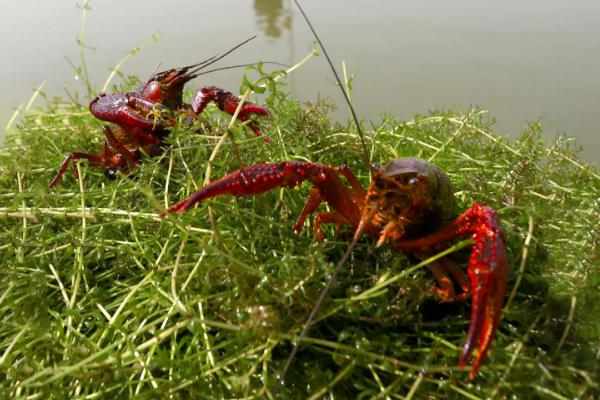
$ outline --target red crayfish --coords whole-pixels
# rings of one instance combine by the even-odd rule
[[[101,154],[74,152],[67,156],[49,185],[51,189],[57,184],[72,160],[86,159],[91,166],[104,168],[106,176],[114,179],[118,171],[126,174],[133,168],[138,167],[138,162],[144,154],[151,156],[159,154],[164,139],[168,134],[168,127],[174,125],[182,115],[185,121],[190,122],[200,114],[210,102],[214,102],[219,109],[233,115],[241,99],[227,91],[216,87],[202,87],[193,97],[191,104],[184,104],[183,99],[183,89],[186,83],[199,75],[200,70],[217,61],[255,37],[243,42],[220,56],[214,56],[200,63],[180,68],[175,68],[153,74],[147,82],[134,92],[106,94],[102,92],[90,102],[89,109],[96,118],[114,124],[103,128],[105,138]],[[236,119],[247,122],[252,114],[268,116],[269,110],[249,102],[244,102]],[[250,120],[248,125],[256,135],[261,135],[260,129]]]
[[[507,285],[509,270],[502,227],[493,208],[477,203],[453,220],[454,196],[449,179],[440,168],[422,159],[406,158],[389,161],[385,166],[373,166],[371,183],[366,191],[347,166],[335,168],[317,163],[288,161],[247,166],[201,188],[188,198],[169,208],[166,212],[184,212],[198,202],[223,194],[242,195],[258,194],[278,187],[294,187],[306,180],[312,183],[313,187],[294,227],[295,231],[300,231],[307,217],[324,201],[336,211],[316,214],[313,227],[316,240],[323,240],[321,224],[350,225],[376,239],[380,245],[389,240],[396,249],[417,254],[421,258],[429,254],[428,249],[457,237],[470,235],[474,243],[468,266],[470,284],[463,271],[447,260],[431,263],[430,267],[440,283],[439,292],[445,300],[463,300],[470,291],[472,299],[472,316],[466,342],[460,360],[460,366],[466,365],[476,345],[478,349],[469,377],[473,380],[491,345],[500,321],[504,293]],[[446,270],[462,287],[463,293],[457,296]],[[349,185],[342,183],[342,175]]]
[[[308,180],[313,186],[294,227],[296,233],[300,230],[309,215],[317,210],[321,202],[326,202],[334,211],[317,213],[313,223],[314,236],[319,241],[323,241],[322,224],[350,225],[355,229],[354,240],[336,267],[309,317],[279,377],[282,382],[302,339],[316,313],[325,294],[356,242],[364,233],[377,240],[379,246],[389,241],[397,250],[414,254],[419,258],[428,258],[437,247],[454,238],[469,236],[473,243],[466,274],[446,257],[428,264],[441,286],[435,291],[446,301],[464,301],[470,293],[472,299],[471,320],[466,340],[459,362],[460,367],[466,366],[477,346],[469,377],[470,381],[474,379],[494,340],[502,314],[503,300],[510,270],[508,263],[503,229],[494,209],[478,202],[454,219],[455,198],[448,176],[438,167],[420,158],[393,159],[383,166],[371,165],[371,182],[366,190],[347,166],[334,167],[310,162],[287,161],[254,165],[242,168],[201,188],[186,199],[169,208],[165,213],[184,212],[197,203],[223,194],[250,195],[262,193],[278,187],[294,187]],[[320,45],[340,87],[344,88],[322,43],[303,10],[294,0]],[[342,90],[357,126],[366,161],[368,157],[360,125],[346,92]],[[457,294],[448,273],[459,284],[463,293]]]

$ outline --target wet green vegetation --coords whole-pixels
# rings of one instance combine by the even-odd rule
[[[266,161],[307,160],[336,165],[348,164],[366,186],[369,176],[353,124],[333,124],[328,115],[333,106],[325,99],[302,104],[273,84],[265,100],[273,118],[261,121],[269,145],[236,123],[217,154],[214,147],[226,132],[229,118],[211,106],[196,125],[174,127],[162,157],[149,158],[130,176],[108,181],[101,170],[77,164],[83,178],[80,184],[69,170],[53,192],[46,188],[62,160],[71,151],[100,152],[102,123],[91,116],[85,105],[55,103],[28,113],[0,150],[0,393],[0,397],[47,398],[330,398],[387,399],[404,398],[455,399],[502,398],[592,399],[598,394],[599,268],[600,172],[577,158],[577,149],[572,140],[562,136],[544,145],[539,125],[531,124],[513,141],[493,133],[493,121],[482,109],[459,112],[434,111],[406,122],[389,118],[364,124],[370,159],[379,162],[408,155],[431,160],[450,174],[461,211],[478,200],[496,208],[507,232],[511,273],[504,315],[493,349],[474,383],[457,365],[470,317],[470,304],[440,304],[430,291],[435,282],[427,268],[411,268],[417,261],[386,246],[379,248],[368,238],[361,240],[324,304],[289,373],[286,386],[277,390],[277,376],[317,297],[349,243],[352,231],[326,228],[327,242],[317,245],[308,226],[298,236],[291,230],[310,188],[280,189],[252,198],[219,197],[182,214],[158,218],[158,213],[203,185],[209,158],[213,152],[212,180],[240,166]],[[463,249],[453,256],[464,261],[468,252]]]

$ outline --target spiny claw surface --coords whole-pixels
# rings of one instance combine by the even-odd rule
[[[245,167],[227,175],[201,188],[186,199],[169,208],[166,213],[184,212],[198,202],[224,194],[239,195],[250,195],[265,192],[279,186],[286,187],[294,187],[306,179],[313,181],[317,179],[319,174],[327,174],[328,167],[317,164],[302,162],[289,162],[285,161],[278,163],[268,163]]]
[[[502,310],[504,293],[506,289],[510,269],[508,265],[503,230],[495,212],[491,207],[476,203],[470,208],[445,227],[430,235],[412,240],[401,240],[395,243],[400,250],[413,252],[431,247],[457,237],[470,235],[474,243],[468,266],[468,274],[470,279],[472,304],[471,321],[465,345],[460,358],[459,364],[462,368],[467,364],[474,350],[478,348],[469,376],[470,381],[474,379],[491,346],[499,324]]]
[[[474,379],[492,344],[500,321],[502,310],[504,293],[507,286],[509,270],[502,228],[494,210],[484,205],[476,204],[458,218],[464,218],[464,224],[471,227],[472,237],[474,243],[472,253],[469,261],[468,272],[471,282],[472,307],[471,320],[466,342],[460,360],[460,366],[464,368],[477,345],[478,350],[473,362],[469,377],[470,381]]]

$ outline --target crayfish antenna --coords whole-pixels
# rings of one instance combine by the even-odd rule
[[[190,79],[194,78],[199,75],[193,75],[197,72],[210,65],[211,65],[220,60],[258,36],[255,35],[251,37],[236,45],[227,51],[219,55],[214,56],[202,62],[186,67],[192,69],[189,73]]]
[[[223,67],[216,68],[205,71],[199,72],[192,76],[192,78],[207,74],[224,70],[254,66],[258,65],[260,63],[264,64],[268,64],[280,66],[286,68],[291,67],[287,64],[281,63],[273,61],[260,61],[260,62],[241,64]]]
[[[200,75],[197,72],[215,63],[228,55],[250,41],[257,37],[255,35],[236,45],[227,51],[219,55],[214,55],[202,61],[195,64],[185,66],[177,69],[179,79],[186,82]],[[165,70],[167,71],[154,72],[151,79],[162,74],[168,73],[171,70]],[[160,62],[155,69],[156,70],[160,66]],[[225,67],[221,69],[229,69]]]

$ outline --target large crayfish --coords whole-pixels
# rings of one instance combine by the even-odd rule
[[[389,240],[398,250],[414,253],[419,257],[424,257],[431,253],[433,247],[457,237],[470,235],[474,243],[468,265],[470,284],[463,271],[446,259],[429,264],[440,283],[439,292],[445,300],[462,300],[470,290],[472,301],[472,316],[466,342],[460,360],[461,367],[467,363],[476,345],[478,349],[468,378],[474,379],[490,348],[499,324],[509,271],[502,227],[493,208],[477,203],[453,220],[454,197],[448,177],[439,167],[417,158],[406,158],[389,161],[385,166],[373,165],[372,180],[366,191],[351,170],[344,166],[337,168],[316,163],[287,161],[249,166],[236,171],[199,189],[188,198],[169,208],[166,212],[184,212],[198,202],[223,194],[242,195],[257,194],[278,187],[295,187],[307,179],[314,185],[294,228],[297,232],[301,229],[306,219],[325,200],[334,211],[317,213],[313,227],[317,240],[323,240],[321,224],[350,225],[376,239],[380,245]],[[462,287],[464,293],[457,295],[447,273],[448,271]],[[344,176],[349,186],[341,182]]]
[[[216,87],[202,87],[193,97],[191,104],[184,104],[183,99],[183,89],[186,83],[199,75],[199,71],[222,57],[212,57],[200,63],[180,68],[176,68],[156,73],[136,91],[124,93],[100,94],[91,101],[89,109],[96,118],[115,125],[103,127],[105,138],[101,154],[94,154],[79,152],[70,153],[65,159],[48,187],[52,188],[56,185],[72,160],[86,159],[91,166],[104,168],[106,177],[114,178],[118,170],[126,174],[136,166],[144,154],[151,156],[159,154],[164,139],[168,134],[168,127],[175,125],[180,117],[189,122],[198,117],[210,102],[214,102],[219,109],[233,115],[241,99],[227,91]],[[241,121],[247,121],[251,114],[269,115],[269,110],[249,102],[244,102],[236,118]],[[257,136],[262,134],[253,122],[249,120],[248,125]]]

